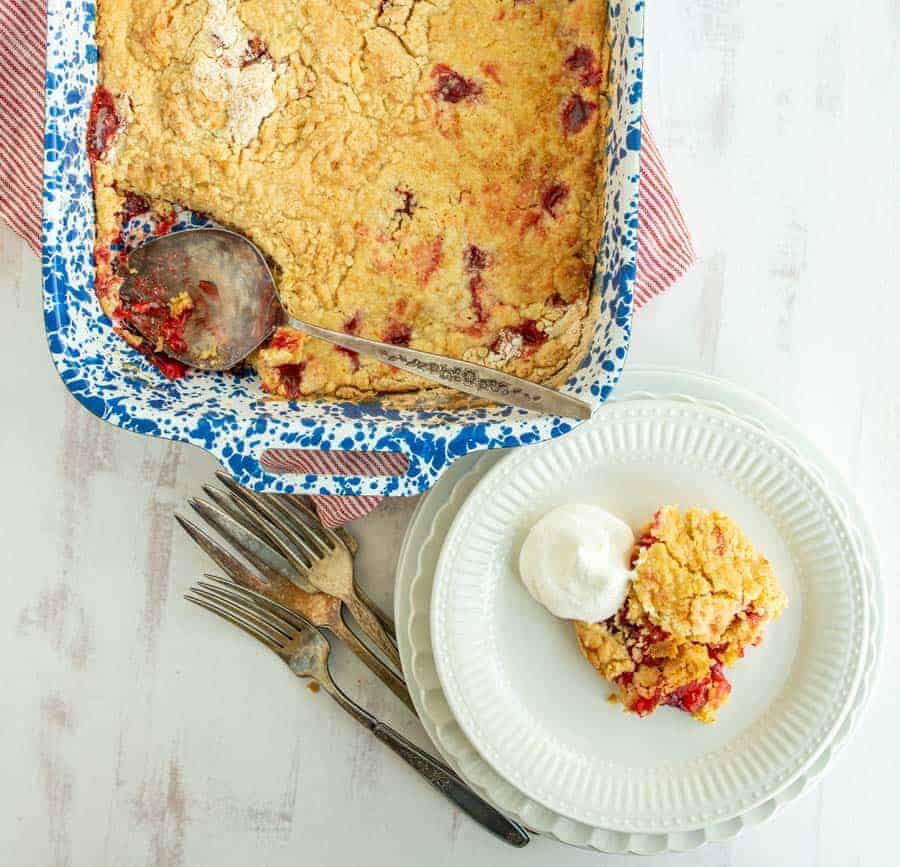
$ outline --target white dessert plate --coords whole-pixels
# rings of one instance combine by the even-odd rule
[[[479,753],[512,787],[554,813],[584,824],[624,834],[672,835],[723,824],[766,803],[813,767],[852,711],[868,658],[872,601],[866,560],[858,533],[819,472],[790,445],[757,423],[713,404],[649,394],[612,403],[579,430],[561,440],[516,452],[490,468],[462,505],[445,540],[435,575],[431,609],[431,643],[443,692],[457,722]],[[716,508],[734,517],[773,564],[790,598],[790,609],[769,628],[765,642],[728,671],[734,692],[713,726],[704,726],[680,711],[664,707],[647,719],[637,719],[606,701],[611,689],[580,656],[571,624],[555,619],[528,596],[516,573],[518,549],[527,530],[546,510],[566,502],[596,503],[616,513],[637,528],[663,503]]]

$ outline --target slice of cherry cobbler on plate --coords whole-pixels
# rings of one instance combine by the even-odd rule
[[[601,675],[618,686],[625,709],[644,717],[661,705],[677,707],[704,722],[712,722],[732,690],[724,670],[743,656],[747,647],[760,645],[765,627],[783,612],[788,601],[767,559],[756,550],[735,522],[719,512],[690,509],[682,513],[674,506],[664,506],[641,535],[634,551],[634,574],[626,600],[616,614],[600,623],[575,622],[575,629],[583,655]]]

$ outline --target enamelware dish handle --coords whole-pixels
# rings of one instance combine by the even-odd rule
[[[447,453],[441,461],[424,460],[412,452],[389,450],[366,450],[350,451],[301,448],[266,448],[257,455],[229,450],[227,455],[217,454],[224,468],[238,483],[262,492],[275,492],[351,496],[410,496],[426,491],[459,458],[467,452]]]

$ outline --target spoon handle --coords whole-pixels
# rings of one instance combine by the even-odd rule
[[[544,414],[583,419],[591,418],[591,405],[564,393],[482,365],[405,347],[380,342],[323,328],[288,317],[287,324],[292,328],[355,352],[373,357],[385,363],[457,390],[499,403],[523,408]]]

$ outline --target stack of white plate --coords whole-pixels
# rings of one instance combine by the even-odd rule
[[[400,649],[409,688],[425,728],[448,763],[476,790],[533,830],[567,843],[610,852],[684,851],[708,841],[725,840],[771,816],[821,776],[856,727],[876,677],[883,640],[883,598],[874,543],[849,489],[811,445],[768,403],[734,386],[700,375],[661,369],[632,369],[623,380],[615,399],[572,435],[540,446],[467,459],[454,466],[423,500],[410,526],[398,564],[395,601]],[[517,576],[516,559],[525,532],[548,509],[566,502],[596,503],[639,527],[661,504],[715,508],[735,518],[772,563],[791,601],[787,612],[768,629],[764,643],[729,670],[734,692],[711,727],[669,707],[641,720],[606,700],[611,689],[581,657],[571,624],[554,618],[530,598]]]

